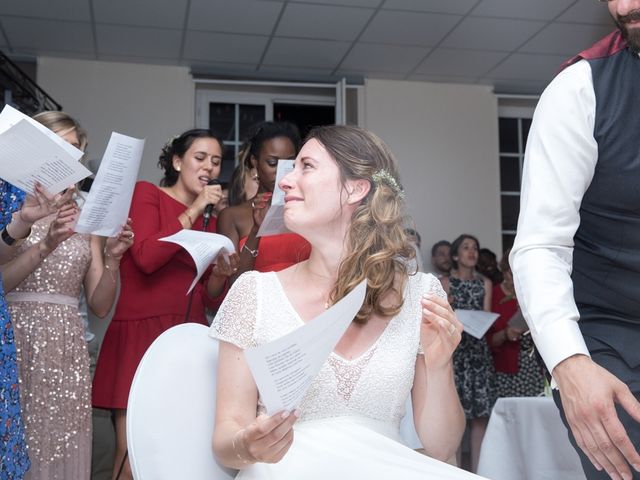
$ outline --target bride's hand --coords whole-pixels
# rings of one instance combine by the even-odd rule
[[[293,441],[294,433],[292,428],[299,416],[298,410],[293,412],[280,412],[271,416],[259,415],[253,423],[236,433],[234,437],[233,447],[239,457],[244,459],[248,462],[277,463],[282,459],[289,449]]]
[[[422,311],[421,340],[427,369],[442,368],[448,365],[454,352],[460,341],[463,327],[446,299],[433,295],[426,295],[421,300]]]

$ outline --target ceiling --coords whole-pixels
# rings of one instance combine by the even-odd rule
[[[22,60],[39,56],[53,56],[86,59],[190,66],[195,74],[242,78],[330,81],[345,77],[354,83],[366,78],[376,78],[494,85],[497,93],[539,93],[553,76],[562,61],[587,47],[614,28],[605,4],[591,0],[1,0],[0,5],[0,49],[12,58]]]

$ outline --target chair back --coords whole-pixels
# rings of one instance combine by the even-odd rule
[[[208,336],[208,329],[203,324],[186,323],[171,328],[158,337],[148,349],[137,368],[129,395],[126,425],[129,458],[134,480],[164,480],[187,479],[191,480],[232,479],[237,472],[225,468],[218,464],[212,452],[212,439],[215,413],[218,342]]]

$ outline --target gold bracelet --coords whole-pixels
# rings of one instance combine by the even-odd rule
[[[105,263],[104,266],[106,271],[108,272],[109,276],[114,283],[117,283],[117,280],[116,273],[115,273],[118,269],[112,267]]]
[[[188,214],[188,209],[183,212],[187,217],[190,223],[190,226],[193,227],[194,223],[194,222],[189,213]]]

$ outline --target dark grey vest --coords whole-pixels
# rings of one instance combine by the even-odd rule
[[[631,368],[640,365],[640,57],[625,49],[611,56],[589,61],[592,71],[596,102],[596,110],[594,136],[598,144],[598,159],[593,179],[583,198],[580,210],[580,225],[575,235],[573,279],[575,299],[581,316],[580,326],[590,349],[614,349]]]

